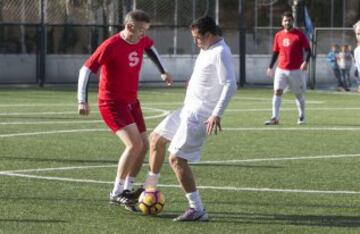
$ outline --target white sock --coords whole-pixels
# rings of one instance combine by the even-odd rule
[[[301,93],[300,95],[296,95],[296,103],[298,111],[299,117],[301,116],[305,116],[305,99],[303,95]]]
[[[160,175],[160,173],[156,174],[150,171],[149,171],[145,180],[144,185],[143,184],[144,189],[150,188],[154,188],[154,189],[156,188],[159,181]]]
[[[274,118],[279,119],[280,115],[281,98],[281,96],[274,95],[273,97],[272,104],[272,118]]]
[[[186,193],[186,198],[188,199],[190,208],[194,208],[196,210],[200,211],[204,210],[204,208],[201,200],[200,195],[198,191],[197,191],[190,193]]]
[[[116,178],[114,183],[113,192],[112,190],[112,195],[114,196],[118,195],[122,193],[124,189],[124,180],[117,177]]]
[[[124,183],[124,190],[127,190],[132,191],[135,180],[135,177],[127,176]]]

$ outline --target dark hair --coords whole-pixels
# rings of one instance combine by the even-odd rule
[[[291,12],[289,11],[287,11],[283,13],[281,19],[285,18],[283,17],[288,17],[292,19],[293,21],[294,19],[294,18]]]
[[[222,34],[220,27],[216,25],[215,21],[209,16],[205,16],[197,19],[190,25],[191,29],[198,29],[199,34],[203,35],[207,32],[208,32],[214,35],[218,35],[221,36]]]
[[[150,17],[145,11],[139,9],[132,11],[131,11],[125,15],[124,24],[126,24],[132,22],[143,22],[150,23]]]

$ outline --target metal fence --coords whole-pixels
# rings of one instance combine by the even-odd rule
[[[53,62],[49,61],[49,57],[59,56],[67,59],[67,63],[72,65],[71,58],[82,58],[93,52],[101,42],[111,35],[121,30],[124,15],[131,9],[143,9],[151,15],[152,25],[148,33],[154,40],[159,53],[163,56],[172,57],[197,54],[198,50],[193,44],[188,25],[196,18],[203,15],[213,16],[222,28],[224,37],[235,55],[240,54],[241,41],[246,43],[247,79],[250,84],[257,67],[265,66],[265,62],[254,59],[258,55],[266,62],[266,57],[271,54],[273,36],[280,28],[280,22],[281,12],[290,9],[291,1],[285,0],[145,0],[0,0],[0,70],[0,83],[38,83],[43,84],[46,76],[50,74],[47,70],[54,74],[58,68],[49,67]],[[318,55],[327,53],[332,43],[355,45],[354,36],[351,28],[316,28],[316,36],[315,51]],[[22,80],[17,67],[20,62],[24,67],[29,69]],[[242,5],[244,30],[241,36],[240,11]],[[320,2],[325,3],[321,0],[315,0],[311,3]],[[265,4],[271,1],[275,4]],[[8,69],[13,67],[14,71]]]

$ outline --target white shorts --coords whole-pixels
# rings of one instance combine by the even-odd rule
[[[171,141],[168,149],[171,154],[189,161],[199,161],[203,144],[206,138],[206,126],[204,122],[206,119],[201,118],[195,113],[188,112],[183,110],[177,110],[166,117],[153,131]]]
[[[274,90],[283,90],[289,87],[291,91],[295,94],[303,94],[306,90],[306,73],[300,69],[296,70],[286,70],[278,68],[276,68],[274,80]]]

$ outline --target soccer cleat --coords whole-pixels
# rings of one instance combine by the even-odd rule
[[[110,193],[110,203],[123,206],[126,210],[128,210],[132,212],[138,212],[138,210],[136,206],[137,204],[137,202],[135,202],[129,197],[129,193],[132,193],[128,190],[124,190],[121,194],[117,195],[112,195],[114,194]]]
[[[209,221],[208,216],[205,210],[199,211],[198,211],[193,208],[188,208],[183,214],[173,219],[174,222],[179,222],[194,221],[198,221],[205,222]]]
[[[142,193],[144,190],[144,188],[143,187],[139,187],[137,190],[129,192],[128,193],[127,195],[129,199],[131,199],[134,203],[138,203],[139,198]]]
[[[110,195],[110,203],[123,205],[128,204],[132,204],[134,203],[132,199],[130,198],[129,193],[132,193],[128,190],[124,190],[121,194],[115,195],[114,196],[111,192]]]
[[[297,124],[300,125],[304,125],[305,124],[305,120],[304,116],[300,116],[298,120],[297,119]]]
[[[272,118],[271,119],[264,122],[264,125],[278,125],[279,124],[279,120],[274,117]]]

